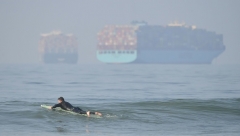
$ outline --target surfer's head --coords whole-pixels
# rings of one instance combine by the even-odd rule
[[[64,98],[63,97],[59,97],[58,99],[58,103],[60,103],[64,101]]]

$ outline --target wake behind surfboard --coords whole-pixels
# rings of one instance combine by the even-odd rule
[[[87,114],[81,114],[71,111],[64,110],[60,108],[59,109],[58,107],[53,110],[60,111],[66,112],[71,114],[76,115],[86,116],[87,118]],[[41,105],[42,108],[48,109],[52,106],[45,105]],[[99,118],[103,118],[101,116],[95,115],[90,115],[90,117]]]

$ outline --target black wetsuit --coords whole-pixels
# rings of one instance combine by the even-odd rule
[[[59,107],[63,109],[63,110],[67,110],[72,111],[76,113],[83,114],[87,114],[87,112],[82,110],[82,109],[78,107],[74,107],[69,103],[65,101],[62,102],[57,104],[56,104],[51,108],[54,108]],[[94,112],[90,112],[90,114],[96,114]]]

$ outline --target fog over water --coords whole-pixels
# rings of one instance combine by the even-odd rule
[[[150,24],[156,24],[165,25],[176,19],[189,25],[195,25],[199,28],[203,28],[210,31],[214,31],[219,34],[223,34],[226,47],[226,51],[213,61],[214,64],[240,64],[240,37],[240,21],[239,10],[240,1],[236,0],[226,1],[228,0],[183,0],[179,1],[175,0],[150,0],[146,1],[142,0],[103,0],[99,1],[87,0],[74,0],[70,1],[58,0],[49,1],[45,0],[37,0],[33,1],[29,0],[20,0],[16,1],[12,0],[1,0],[0,5],[0,63],[39,63],[38,43],[41,33],[47,33],[53,30],[60,30],[65,33],[73,33],[78,38],[79,46],[79,63],[99,63],[96,58],[95,52],[96,48],[97,38],[96,34],[105,24],[128,24],[133,20],[142,20],[146,21]]]

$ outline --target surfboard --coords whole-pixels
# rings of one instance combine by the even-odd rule
[[[87,114],[80,114],[75,112],[64,110],[58,107],[53,109],[53,110],[57,111],[61,111],[69,113],[75,115],[79,115],[88,117]],[[51,106],[45,105],[41,105],[41,107],[46,109],[50,109]],[[90,117],[98,118],[102,118],[102,116],[94,115],[91,114]]]

